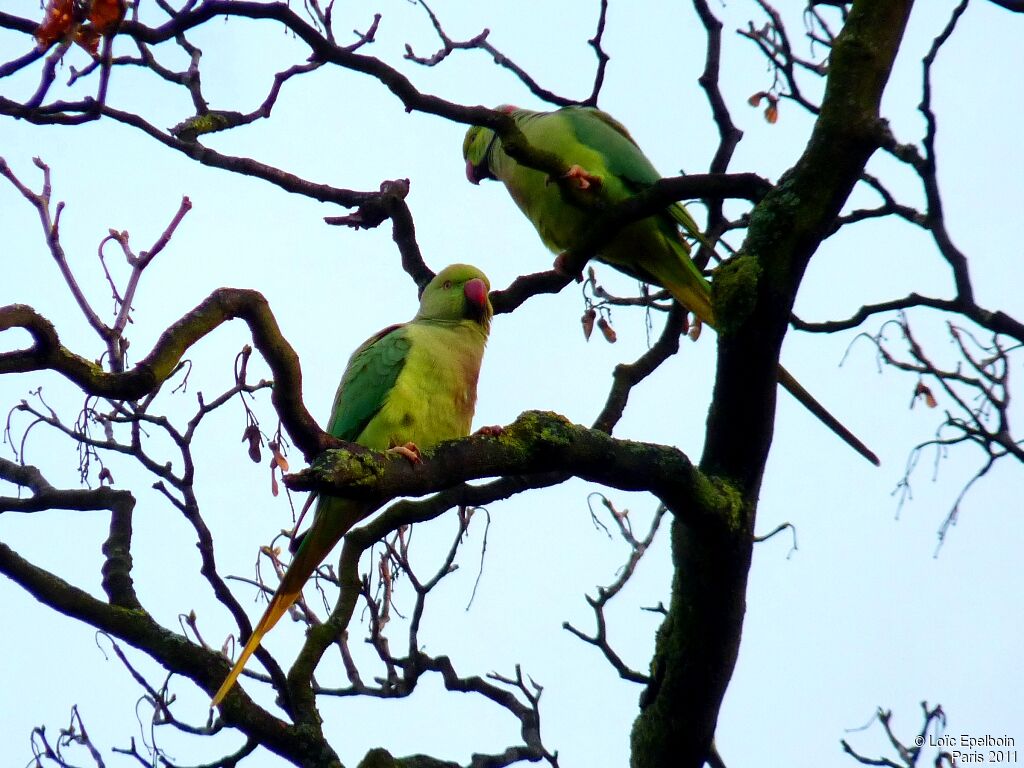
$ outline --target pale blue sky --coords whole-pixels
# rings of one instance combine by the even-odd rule
[[[935,535],[957,492],[979,465],[979,455],[958,450],[942,463],[933,483],[929,453],[913,477],[914,498],[899,513],[893,494],[912,446],[932,435],[940,415],[921,407],[908,410],[915,379],[876,368],[870,345],[860,342],[839,368],[853,332],[830,337],[790,335],[784,363],[881,455],[883,466],[874,470],[785,396],[780,397],[776,436],[761,497],[759,532],[789,520],[798,528],[800,549],[788,558],[788,535],[756,547],[741,654],[720,718],[718,744],[727,764],[852,765],[837,745],[844,736],[875,756],[885,748],[878,732],[847,735],[881,706],[894,709],[896,729],[908,736],[918,728],[921,699],[945,705],[952,733],[1011,735],[1024,747],[1021,664],[1020,466],[1001,465],[973,489],[938,559]],[[134,360],[150,348],[160,330],[220,285],[263,291],[305,367],[305,402],[324,417],[348,353],[379,327],[412,317],[416,297],[386,228],[364,233],[325,226],[321,217],[343,211],[283,193],[266,183],[203,167],[109,121],[76,128],[41,128],[0,120],[0,153],[29,186],[39,187],[34,154],[52,165],[55,198],[67,201],[61,236],[74,269],[98,309],[109,310],[109,294],[94,254],[108,228],[128,229],[137,250],[152,244],[187,194],[194,205],[169,247],[151,266],[139,290],[130,338]],[[621,681],[599,656],[560,628],[562,620],[592,628],[584,594],[615,578],[626,551],[592,527],[586,505],[589,484],[576,482],[492,506],[485,569],[473,608],[464,612],[476,576],[483,520],[475,521],[457,573],[435,595],[421,639],[429,651],[449,653],[461,673],[512,672],[515,663],[545,687],[542,706],[544,740],[566,766],[625,765],[639,687]],[[221,152],[258,158],[316,182],[374,190],[382,179],[409,177],[419,243],[431,267],[467,260],[485,269],[496,288],[552,259],[498,184],[468,185],[459,154],[463,128],[430,116],[410,114],[378,82],[356,73],[326,69],[288,84],[271,119],[208,139]],[[1019,39],[1024,19],[975,0],[935,69],[935,103],[940,115],[939,156],[949,230],[971,261],[979,303],[1021,317],[1019,193],[1024,164],[1015,130],[1024,120],[1013,77],[1024,65]],[[6,766],[27,764],[32,726],[63,727],[74,702],[104,754],[139,737],[134,706],[140,690],[89,629],[46,610],[9,582],[0,580],[10,624],[0,636],[0,742]],[[718,139],[697,79],[703,65],[703,33],[686,3],[612,3],[605,45],[612,58],[600,105],[624,121],[663,173],[705,170]],[[615,363],[634,360],[646,347],[643,314],[616,310],[617,345],[581,338],[579,291],[570,285],[560,296],[539,298],[495,322],[481,380],[476,425],[508,422],[526,408],[545,408],[589,424],[603,405]],[[353,766],[371,745],[459,760],[517,741],[516,722],[482,701],[444,693],[430,680],[410,701],[325,701],[321,709],[342,759]],[[812,263],[796,311],[807,319],[843,318],[860,305],[909,292],[949,295],[949,275],[926,238],[907,225],[862,224],[827,243]],[[491,28],[490,40],[554,91],[581,98],[590,91],[597,2],[465,4],[438,0],[433,7],[457,40]],[[212,418],[197,442],[200,496],[222,572],[250,576],[258,547],[291,522],[286,500],[270,497],[266,467],[250,464],[240,443],[244,415],[236,402]],[[233,625],[208,597],[188,525],[127,462],[110,461],[117,486],[137,491],[135,576],[142,600],[167,627],[194,607],[207,640],[218,644]],[[539,104],[481,52],[460,53],[433,70],[400,61],[405,42],[428,54],[437,44],[423,10],[402,0],[337,7],[336,30],[365,29],[375,9],[384,13],[377,43],[364,50],[402,68],[421,90],[468,104]],[[671,444],[699,457],[713,370],[714,335],[706,332],[636,390],[616,435]],[[88,357],[101,353],[48,257],[34,212],[7,183],[0,185],[0,229],[4,244],[0,304],[27,302],[55,322],[65,344]],[[191,39],[204,50],[204,84],[212,107],[248,111],[262,99],[272,73],[306,56],[303,46],[270,25],[214,22]],[[744,101],[772,81],[752,45],[727,33],[721,85],[744,135],[731,169],[778,179],[805,143],[811,120],[788,102],[773,127]],[[106,518],[97,512],[0,516],[0,538],[26,557],[97,593]],[[668,537],[661,536],[612,612],[611,641],[633,668],[646,670],[657,621],[639,608],[668,599]],[[954,4],[919,2],[883,107],[901,141],[919,140],[920,60]],[[196,389],[211,395],[231,385],[232,360],[248,334],[240,322],[219,329],[188,354],[196,364],[188,394],[162,397],[180,420],[194,407]],[[111,83],[110,101],[167,128],[191,114],[189,100],[138,72],[120,71]],[[41,383],[48,402],[72,419],[82,396],[55,376],[0,378],[0,403],[12,405]],[[58,486],[76,483],[74,450],[36,429],[26,453]],[[183,765],[211,760],[241,740],[224,736],[212,744],[175,736],[163,727],[159,742]],[[417,530],[415,553],[428,569],[456,530],[451,514]],[[907,172],[878,156],[870,166],[910,203],[920,204],[921,193]],[[179,679],[177,716],[196,725],[206,719],[207,695]],[[301,634],[284,621],[266,642],[283,665],[292,663]],[[644,530],[656,503],[649,495],[610,494]],[[748,3],[713,4],[729,31],[761,18]],[[919,315],[920,331],[940,356],[951,350],[940,317]],[[3,94],[24,97],[36,87],[33,73],[2,83]],[[4,0],[7,11],[36,16],[36,0]],[[254,619],[262,609],[247,586],[233,585]],[[336,656],[328,655],[317,677],[341,682]],[[601,280],[625,292],[634,282],[600,267]],[[16,56],[28,42],[6,33],[0,48]],[[135,658],[155,684],[164,678],[156,664]],[[275,424],[267,399],[260,400],[264,428]],[[800,30],[799,4],[790,2],[792,32]],[[263,751],[245,765],[280,764]],[[73,50],[64,65],[84,66],[85,54]]]

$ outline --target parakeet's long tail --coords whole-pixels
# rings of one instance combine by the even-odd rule
[[[674,260],[666,258],[643,263],[644,269],[652,275],[658,283],[670,292],[674,299],[710,327],[716,327],[711,302],[710,285],[690,258],[688,245],[681,238],[677,239],[674,232],[670,235],[665,235],[668,245],[678,257]]]
[[[880,461],[875,453],[854,435],[804,388],[783,366],[779,364],[777,373],[779,384],[798,400],[802,405],[845,442],[867,460],[876,466],[880,466]]]
[[[710,288],[684,251],[680,254],[679,264],[655,274],[664,287],[669,290],[675,299],[712,328],[715,324],[710,298]],[[862,456],[876,466],[880,464],[878,457],[803,387],[786,369],[778,365],[778,383],[826,426]]]
[[[361,519],[364,508],[347,500],[321,496],[322,509],[318,509],[313,525],[306,533],[275,594],[230,672],[211,701],[211,707],[218,705],[229,692],[262,639],[273,627],[300,595],[304,585],[313,572],[344,534]]]

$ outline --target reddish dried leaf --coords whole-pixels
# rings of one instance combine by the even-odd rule
[[[276,497],[279,495],[279,488],[276,476],[276,473],[272,466],[271,473],[271,491],[273,496]]]
[[[112,33],[120,22],[125,10],[125,0],[93,0],[89,20],[98,34],[103,35]]]
[[[923,398],[927,407],[932,408],[937,407],[938,403],[929,387],[922,382],[919,382],[916,387],[914,393],[914,397],[911,406],[919,397]]]
[[[99,55],[99,44],[101,36],[99,32],[91,25],[83,25],[76,31],[74,39],[76,43],[88,52],[96,59]]]
[[[116,30],[123,18],[126,6],[124,0],[93,0],[89,15],[89,24],[83,26],[76,32],[75,42],[86,50],[96,59],[99,55],[99,45],[101,37],[112,35]]]
[[[106,482],[113,486],[114,482],[110,469],[106,467],[103,467],[99,473],[98,478],[101,485],[102,485]]]
[[[748,104],[754,107],[759,106],[760,102],[764,98],[768,95],[765,91],[755,93],[748,98]]]
[[[35,37],[39,48],[44,49],[66,36],[71,29],[73,22],[73,0],[50,0],[47,6],[43,20],[35,32]]]
[[[73,0],[50,0],[42,22],[35,32],[38,47],[43,50],[73,34],[74,42],[81,46],[94,57],[98,56],[100,37],[113,33],[123,17],[126,6],[125,0],[93,0],[88,19],[90,23],[76,26]]]
[[[766,108],[764,112],[765,120],[770,124],[775,124],[778,119],[778,109],[777,102],[771,101]]]

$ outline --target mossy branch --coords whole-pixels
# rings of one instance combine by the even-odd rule
[[[674,512],[695,525],[714,525],[735,520],[737,497],[713,479],[704,476],[678,448],[613,438],[606,433],[573,423],[552,412],[526,411],[498,435],[480,435],[461,440],[445,442],[423,455],[423,463],[413,464],[401,456],[383,454],[355,445],[323,452],[308,469],[285,477],[285,484],[293,490],[318,490],[366,500],[375,508],[398,496],[419,496],[440,491],[469,480],[492,477],[560,472],[621,490],[652,492]]]

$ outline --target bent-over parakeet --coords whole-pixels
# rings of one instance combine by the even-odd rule
[[[559,156],[571,167],[570,175],[576,178],[581,188],[599,187],[604,202],[611,205],[624,201],[662,178],[622,124],[603,111],[588,107],[567,107],[549,112],[538,112],[505,105],[497,108],[510,115],[531,145]],[[624,226],[596,255],[599,260],[638,279],[664,287],[682,305],[711,327],[715,326],[710,285],[690,258],[690,247],[684,235],[701,240],[699,228],[681,203],[673,203],[661,213]],[[467,178],[475,184],[486,178],[501,180],[551,251],[562,252],[578,246],[603,213],[596,207],[572,204],[546,173],[522,165],[504,152],[500,138],[490,129],[474,126],[466,132],[463,148]],[[877,465],[877,457],[803,388],[781,365],[777,377],[783,387],[861,455]]]
[[[381,451],[397,448],[409,451],[431,448],[442,441],[468,436],[475,407],[478,376],[492,316],[488,278],[474,266],[454,264],[439,272],[423,291],[418,312],[410,322],[388,327],[366,341],[350,358],[334,400],[328,430],[335,437]],[[313,522],[303,538],[279,586],[232,669],[211,702],[215,706],[223,700],[261,640],[299,596],[306,581],[339,540],[353,526],[373,511],[363,502],[322,494],[317,501]]]

